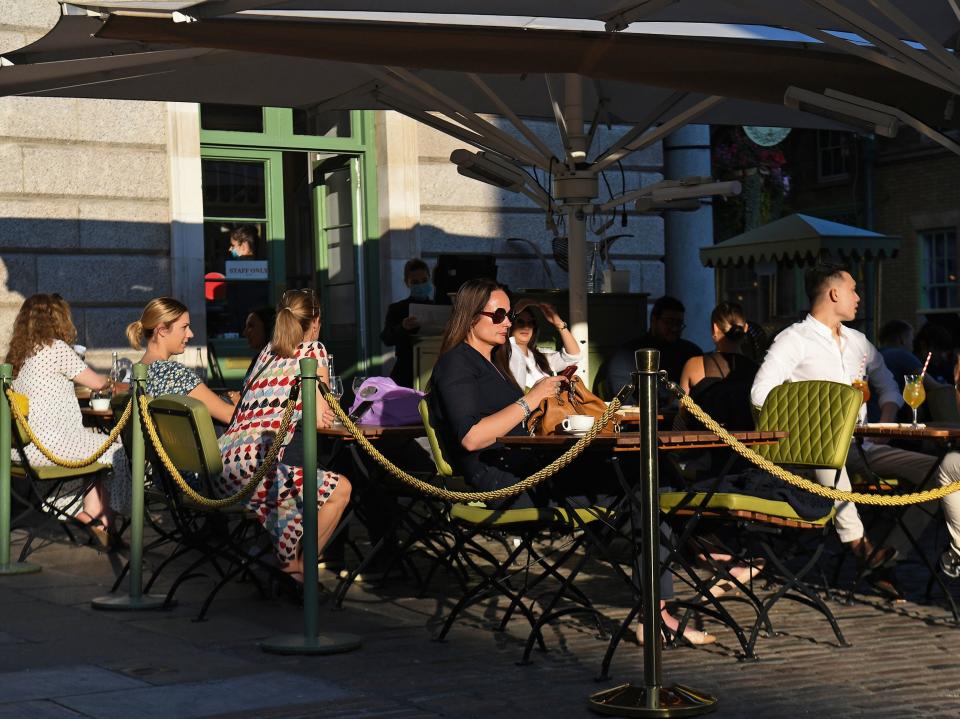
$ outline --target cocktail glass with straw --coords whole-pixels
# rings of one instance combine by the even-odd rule
[[[867,377],[865,375],[861,375],[854,378],[851,383],[853,387],[861,392],[863,397],[863,405],[870,401],[871,394]],[[857,424],[863,424],[866,420],[859,417],[858,418]]]
[[[903,393],[903,397],[906,403],[911,407],[913,414],[912,424],[909,426],[913,429],[920,428],[917,419],[917,411],[919,407],[925,400],[925,390],[923,384],[923,373],[919,374],[909,374],[904,376],[905,383]]]

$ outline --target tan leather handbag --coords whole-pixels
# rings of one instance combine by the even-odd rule
[[[566,417],[572,415],[588,415],[598,419],[606,409],[606,403],[587,389],[580,377],[575,375],[559,394],[545,399],[533,409],[527,421],[527,425],[531,435],[550,435],[562,433],[561,424]],[[610,434],[615,431],[613,418],[600,432]]]

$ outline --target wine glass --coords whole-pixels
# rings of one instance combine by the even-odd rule
[[[863,397],[862,404],[869,402],[871,396],[869,384],[866,376],[864,374],[853,379],[851,383],[853,387],[861,392]],[[858,416],[857,424],[862,424],[866,421]]]
[[[358,376],[354,376],[352,383],[352,389],[355,396],[358,396],[363,383],[367,380],[366,376],[356,375]]]
[[[344,386],[341,377],[337,376],[330,376],[329,383],[330,392],[335,398],[338,404],[344,392]],[[340,426],[341,422],[335,417],[333,421],[333,426]]]
[[[926,398],[922,374],[909,374],[904,376],[905,382],[903,393],[903,397],[906,403],[911,407],[913,414],[913,420],[910,426],[913,430],[919,428],[917,420],[917,410]]]

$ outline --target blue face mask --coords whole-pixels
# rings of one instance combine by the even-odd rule
[[[410,286],[410,291],[411,297],[416,300],[432,300],[434,289],[432,283],[427,282]]]
[[[237,258],[241,257],[239,252],[235,247],[231,247],[229,250],[229,255],[233,258]]]

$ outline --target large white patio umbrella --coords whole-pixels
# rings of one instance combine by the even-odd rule
[[[737,192],[737,185],[693,178],[682,184],[666,182],[600,201],[598,175],[631,152],[648,147],[689,121],[823,127],[823,119],[788,110],[781,103],[793,83],[808,93],[834,89],[851,94],[870,87],[872,102],[907,102],[918,117],[933,122],[939,118],[947,93],[858,58],[801,42],[763,39],[760,31],[697,28],[693,37],[674,27],[671,34],[634,30],[616,34],[582,30],[583,23],[520,20],[501,16],[491,27],[448,16],[443,23],[404,23],[331,19],[317,14],[247,14],[197,22],[172,22],[169,11],[185,3],[114,3],[126,9],[108,15],[103,26],[99,17],[64,17],[52,34],[6,59],[15,65],[0,72],[0,92],[333,108],[393,108],[481,149],[481,154],[461,152],[452,157],[464,175],[522,193],[550,214],[563,213],[570,242],[570,321],[576,338],[587,343],[585,217],[638,201],[647,210],[697,207],[696,197]],[[585,120],[592,117],[591,128],[610,120],[636,126],[611,147],[594,150]],[[521,116],[555,119],[563,152],[550,149],[526,125]],[[515,131],[510,134],[477,113],[495,113],[506,117]],[[527,171],[527,166],[543,171],[540,181]]]

